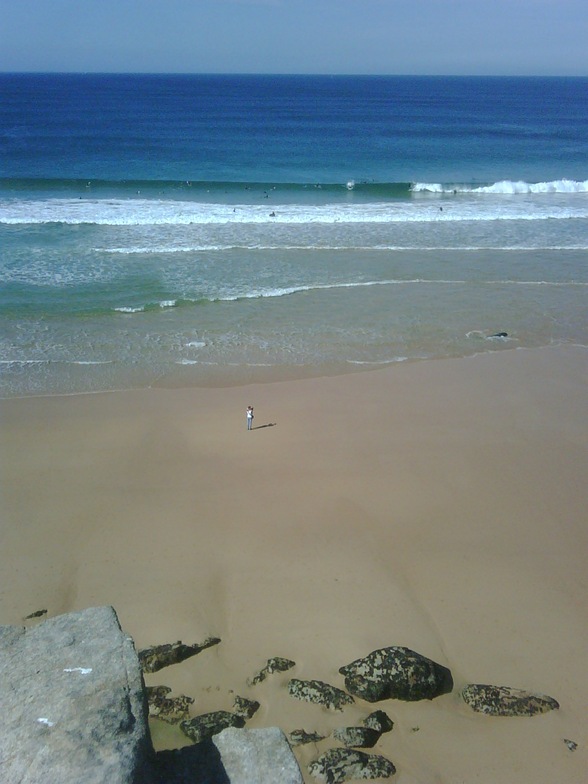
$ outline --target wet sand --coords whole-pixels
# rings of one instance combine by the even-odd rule
[[[587,779],[587,652],[588,350],[577,346],[542,349],[505,351],[467,359],[422,362],[346,376],[218,389],[154,390],[0,401],[2,436],[2,514],[0,624],[19,624],[27,613],[46,607],[51,616],[93,605],[111,604],[138,647],[178,640],[197,643],[214,634],[223,642],[188,661],[146,678],[148,684],[164,683],[195,698],[193,714],[231,708],[235,693],[260,700],[262,707],[248,726],[270,726],[328,733],[334,727],[352,725],[377,707],[386,710],[396,725],[373,749],[395,762],[398,783],[576,784]],[[294,700],[285,689],[289,677],[324,680],[342,688],[339,667],[379,647],[404,644],[452,669],[455,691],[431,702],[367,704],[359,701],[341,714]],[[459,699],[458,690],[469,682],[512,686],[545,693],[559,700],[561,710],[531,718],[490,718],[475,714]],[[245,682],[274,655],[296,660],[295,669],[250,688]],[[158,746],[188,742],[166,727],[153,727]],[[296,749],[302,766],[330,746],[330,742]],[[246,405],[255,406],[254,430],[246,432]],[[562,739],[577,741],[579,749],[570,753]]]

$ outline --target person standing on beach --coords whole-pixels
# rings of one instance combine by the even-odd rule
[[[247,429],[250,430],[252,429],[252,423],[254,416],[253,412],[253,408],[250,404],[247,408],[246,414],[247,420]]]

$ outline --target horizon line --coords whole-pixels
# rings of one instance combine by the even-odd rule
[[[588,78],[588,74],[546,74],[538,73],[534,74],[466,73],[371,73],[285,72],[225,71],[119,71],[85,70],[10,70],[0,69],[0,75],[50,75],[109,76],[224,76],[231,77],[244,76],[267,77],[310,77],[333,78],[470,78],[482,78],[497,79],[501,78],[542,79],[550,78],[559,79],[583,79]]]

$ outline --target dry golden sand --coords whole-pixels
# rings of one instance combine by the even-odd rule
[[[348,376],[220,389],[160,390],[1,401],[3,455],[0,623],[18,624],[26,613],[45,607],[53,615],[94,605],[112,604],[138,647],[177,640],[199,642],[211,634],[222,637],[221,645],[147,679],[149,684],[164,683],[195,698],[194,714],[231,707],[235,694],[257,698],[263,706],[250,725],[323,732],[357,722],[377,706],[386,709],[396,726],[374,749],[396,763],[398,784],[580,784],[588,779],[586,706],[588,702],[587,660],[588,352],[580,346],[503,352],[469,359],[424,362]],[[357,704],[340,715],[292,699],[284,688],[290,675],[344,685],[337,668],[377,648],[404,644],[451,668],[456,691],[431,702]],[[541,691],[559,700],[561,710],[531,718],[499,719],[476,715],[460,701],[457,690],[470,681]],[[245,681],[273,655],[293,658],[297,668],[250,689]],[[296,750],[303,766],[329,742]],[[161,746],[178,741],[172,731],[153,731]],[[254,431],[246,432],[245,408],[255,405]],[[571,753],[562,739],[576,740],[579,749]]]

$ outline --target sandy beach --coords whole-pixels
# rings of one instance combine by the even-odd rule
[[[299,728],[326,734],[336,727],[352,725],[376,708],[385,709],[396,725],[372,750],[395,762],[399,784],[576,784],[588,780],[587,653],[588,350],[572,346],[506,351],[471,358],[398,364],[387,369],[344,376],[216,389],[163,389],[0,401],[2,460],[0,624],[20,624],[27,613],[46,607],[50,616],[95,605],[111,604],[138,647],[179,640],[192,644],[217,635],[222,643],[181,664],[145,678],[149,685],[163,683],[194,698],[193,714],[231,708],[235,694],[259,700],[261,708],[248,726],[279,726],[286,732]],[[360,701],[341,714],[292,699],[285,688],[288,678],[319,679],[343,688],[339,667],[390,644],[407,646],[452,669],[455,691],[431,702],[366,704]],[[490,683],[541,692],[557,699],[561,710],[530,718],[490,718],[473,713],[460,699],[459,690],[468,683]],[[251,688],[245,682],[273,656],[293,658],[297,667]],[[187,745],[187,738],[167,726],[152,727],[157,747]],[[302,768],[334,741],[296,748]],[[246,431],[246,405],[255,406],[253,431]],[[572,753],[563,739],[579,744]]]

